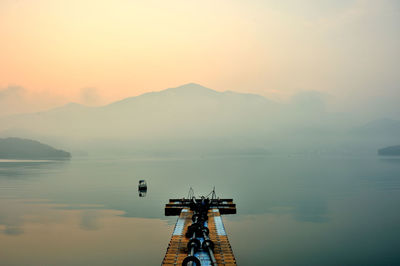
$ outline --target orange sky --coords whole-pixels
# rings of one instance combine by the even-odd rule
[[[390,85],[399,81],[394,68],[398,63],[398,4],[394,1],[346,1],[307,0],[303,2],[270,0],[262,1],[210,1],[173,0],[169,1],[89,0],[82,1],[72,0],[1,0],[0,5],[0,90],[10,85],[19,85],[34,93],[47,93],[70,100],[80,101],[81,88],[95,88],[104,103],[149,91],[178,86],[192,81],[217,90],[232,90],[257,93],[276,99],[283,99],[299,90],[317,90],[344,98],[352,96],[352,91],[362,90],[372,83]],[[372,88],[365,94],[374,95]],[[383,68],[386,75],[381,75]]]
[[[210,3],[202,5],[169,2],[139,3],[131,1],[26,1],[4,4],[1,19],[1,33],[8,41],[1,46],[1,61],[8,64],[1,64],[1,85],[16,84],[34,90],[53,90],[63,94],[75,93],[79,89],[85,87],[95,87],[101,90],[109,97],[122,97],[128,94],[134,95],[149,90],[160,89],[189,82],[199,82],[208,85],[216,85],[221,78],[231,79],[237,70],[238,64],[255,63],[251,50],[255,43],[254,37],[249,34],[233,9],[220,13],[221,9]]]

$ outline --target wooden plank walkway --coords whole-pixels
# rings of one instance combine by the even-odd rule
[[[185,208],[190,207],[190,204],[192,200],[183,198],[184,199],[170,199],[168,204],[165,205],[165,215],[168,216],[173,216],[180,215],[182,209]],[[236,214],[236,204],[233,203],[233,199],[212,199],[210,203],[215,209],[215,207],[219,209],[221,215],[228,214]]]
[[[208,212],[208,220],[206,224],[210,232],[209,237],[214,243],[214,255],[218,265],[232,266],[236,265],[236,261],[226,234],[220,213],[218,208],[211,208]],[[194,213],[188,208],[183,208],[177,221],[165,256],[161,265],[169,266],[174,265],[182,265],[182,262],[188,254],[187,244],[189,240],[185,235],[187,228],[192,222],[191,218]],[[200,250],[194,255],[199,258],[202,266],[211,265],[208,255],[205,251]]]

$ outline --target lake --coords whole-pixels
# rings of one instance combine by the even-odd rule
[[[164,206],[170,198],[187,196],[189,188],[193,187],[196,195],[208,194],[215,186],[218,196],[232,198],[237,205],[238,214],[222,216],[238,265],[400,265],[400,158],[388,158],[373,156],[302,156],[219,157],[181,158],[74,158],[69,161],[0,161],[0,265],[161,265],[177,217],[164,217]],[[139,179],[146,179],[149,188],[145,197],[139,197],[137,187]]]

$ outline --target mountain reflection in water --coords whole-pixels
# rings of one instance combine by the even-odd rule
[[[400,265],[400,256],[397,251],[400,239],[400,175],[400,161],[380,159],[375,157],[281,157],[265,156],[260,157],[200,158],[143,160],[90,158],[59,162],[0,162],[0,238],[1,262],[5,265],[159,265],[164,255],[176,218],[164,217],[164,202],[170,198],[185,196],[189,187],[194,187],[198,193],[207,192],[215,185],[218,195],[233,198],[237,204],[238,214],[233,216],[226,215],[223,219],[238,263],[242,265],[341,265],[350,263],[360,265]],[[151,184],[151,193],[142,198],[136,194],[138,178],[145,175]]]

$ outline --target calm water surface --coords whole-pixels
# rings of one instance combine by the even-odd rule
[[[0,161],[0,265],[159,265],[165,253],[172,231],[176,217],[164,217],[164,205],[169,198],[186,196],[191,185],[197,194],[207,194],[215,184],[219,197],[233,197],[238,209],[238,214],[223,217],[226,229],[239,265],[400,265],[400,158],[358,157],[267,156],[263,157],[253,157],[178,159],[76,158],[70,161],[53,162],[49,161]],[[146,179],[149,187],[146,197],[138,197],[137,184],[139,179]]]

